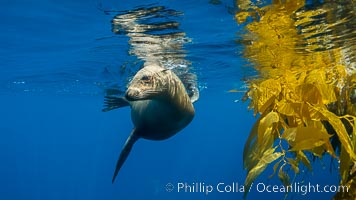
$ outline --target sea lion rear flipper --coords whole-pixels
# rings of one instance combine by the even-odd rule
[[[128,101],[125,97],[117,97],[109,96],[105,96],[104,102],[104,106],[105,108],[101,111],[105,112],[118,108],[128,106],[130,105]]]
[[[137,141],[139,137],[135,134],[135,129],[136,131],[135,127],[126,141],[126,142],[123,149],[122,150],[116,165],[116,168],[112,179],[112,183],[114,183],[116,177],[119,171],[129,154],[132,148],[133,144]]]

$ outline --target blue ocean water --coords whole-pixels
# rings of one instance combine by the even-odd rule
[[[33,200],[76,199],[242,199],[244,193],[225,190],[217,191],[216,185],[221,182],[223,186],[235,184],[242,186],[246,175],[242,165],[242,155],[243,147],[255,119],[252,112],[247,109],[248,103],[240,101],[243,93],[228,93],[229,89],[244,89],[243,78],[254,73],[248,66],[248,62],[241,57],[243,46],[235,42],[237,33],[241,30],[234,19],[234,1],[180,1],[176,0],[158,1],[91,0],[87,1],[51,0],[25,1],[14,0],[10,1],[4,0],[0,10],[0,19],[2,26],[0,34],[1,47],[0,52],[1,68],[0,81],[1,116],[0,127],[0,199],[8,200],[25,199]],[[144,5],[164,6],[184,13],[179,17],[180,27],[192,41],[183,46],[186,51],[186,59],[191,62],[198,77],[200,89],[200,100],[195,103],[196,115],[192,123],[174,137],[164,141],[154,141],[142,140],[138,141],[120,172],[116,182],[112,185],[111,180],[117,158],[126,139],[132,128],[129,108],[124,108],[105,113],[101,112],[106,87],[115,84],[119,87],[124,87],[132,74],[116,74],[108,76],[105,70],[119,68],[124,63],[131,67],[137,58],[129,55],[129,38],[124,35],[115,35],[111,30],[111,19],[120,11],[127,11]],[[303,175],[304,183],[331,185],[338,185],[337,169],[333,168],[330,158],[313,163],[314,172]],[[298,193],[292,194],[287,198],[300,199],[329,199],[335,194],[331,192],[318,193],[312,192],[305,195]],[[260,192],[255,189],[249,193],[248,199],[269,198],[284,199],[284,192]],[[273,169],[269,169],[256,181],[267,185],[280,184],[276,177],[268,179]],[[214,186],[214,191],[208,194],[200,190],[193,191],[194,186]],[[178,189],[180,183],[191,186],[190,190]]]

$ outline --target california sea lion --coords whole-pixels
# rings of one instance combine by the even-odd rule
[[[195,111],[191,101],[184,86],[181,81],[171,70],[163,68],[157,65],[150,65],[145,67],[138,71],[137,73],[129,84],[125,97],[112,97],[106,96],[105,101],[106,106],[102,111],[107,111],[126,106],[131,106],[131,116],[134,126],[132,131],[126,142],[117,162],[116,168],[112,180],[113,183],[115,178],[130,152],[133,145],[139,138],[142,138],[152,140],[164,140],[174,135],[189,124],[193,119]]]

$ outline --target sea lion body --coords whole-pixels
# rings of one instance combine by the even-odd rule
[[[152,140],[164,140],[174,135],[189,124],[192,120],[194,116],[194,108],[190,99],[182,82],[172,71],[156,65],[147,65],[139,71],[137,73],[129,84],[125,97],[118,98],[116,97],[106,97],[106,108],[102,111],[106,111],[125,106],[131,106],[131,115],[132,121],[135,126],[126,142],[118,161],[112,182],[114,182],[115,178],[128,155],[134,143],[140,138]]]
[[[178,113],[181,112],[175,105],[163,101],[151,100],[143,100],[138,102],[132,102],[131,105],[132,110],[131,113],[132,120],[136,128],[136,134],[142,138],[150,140],[163,140],[168,138],[172,136],[182,129],[190,123],[194,116],[194,111],[190,113]]]
[[[137,73],[131,82],[126,93],[126,98],[131,99],[130,103],[132,111],[131,112],[131,117],[136,129],[137,135],[143,138],[151,140],[161,140],[169,138],[189,124],[194,116],[194,108],[186,91],[184,86],[180,80],[171,70],[167,70],[157,65],[151,65],[144,68]],[[151,91],[153,87],[155,92]],[[149,78],[149,80],[141,80],[145,79]]]

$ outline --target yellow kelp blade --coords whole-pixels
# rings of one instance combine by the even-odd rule
[[[327,134],[327,132],[323,129],[318,128],[314,127],[297,127],[293,128],[286,129],[282,136],[283,139],[287,140],[291,147],[290,151],[292,151],[309,150],[322,145],[328,142],[331,135]]]
[[[266,150],[271,148],[276,138],[275,133],[277,131],[275,123],[279,121],[279,115],[275,112],[271,112],[264,116],[262,115],[259,120],[255,123],[245,144],[243,155],[243,161],[245,169],[249,170],[254,167]]]
[[[307,167],[309,171],[312,171],[312,167],[310,162],[306,155],[302,152],[304,151],[298,151],[297,154],[297,158],[298,162],[299,160]]]
[[[258,88],[256,93],[257,97],[257,105],[255,105],[255,109],[262,113],[273,104],[275,100],[279,95],[281,91],[281,86],[279,82],[273,79],[268,79],[268,80],[261,82]]]
[[[349,155],[353,162],[356,162],[356,159],[355,148],[351,142],[351,140],[342,122],[338,116],[331,112],[326,109],[318,108],[314,107],[319,113],[325,117],[325,121],[326,119],[332,126],[336,132],[341,143],[343,147]]]
[[[264,117],[259,121],[258,130],[258,137],[257,135],[258,146],[260,147],[264,145],[263,141],[269,140],[267,139],[269,138],[273,138],[273,129],[274,123],[280,122],[279,121],[279,115],[275,112],[271,111],[273,112],[270,112]],[[272,143],[269,144],[272,145]],[[268,145],[267,143],[266,145]]]
[[[245,181],[245,190],[244,197],[246,197],[249,190],[253,181],[265,170],[268,165],[269,164],[281,157],[284,154],[280,152],[273,152],[276,150],[276,146],[275,148],[271,148],[265,151],[257,164],[249,171]]]

